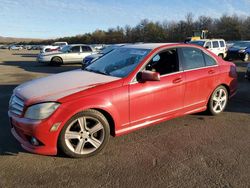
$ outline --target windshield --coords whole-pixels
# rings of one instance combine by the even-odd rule
[[[85,68],[85,70],[102,74],[109,75],[122,78],[125,77],[134,70],[141,61],[151,50],[147,49],[143,49],[123,48],[117,48],[99,59],[98,59],[92,64],[91,64]]]
[[[190,41],[190,44],[193,44],[198,45],[203,47],[205,42],[206,41]]]
[[[68,46],[64,46],[60,51],[64,53],[68,52],[71,46],[67,45]]]
[[[237,42],[231,47],[238,48],[246,48],[250,46],[250,42]]]

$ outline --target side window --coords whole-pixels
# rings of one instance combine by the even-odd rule
[[[88,46],[82,46],[82,52],[92,52],[92,49]]]
[[[219,43],[220,42],[216,41],[211,42],[213,43],[213,48],[219,48]]]
[[[209,49],[210,47],[211,49],[211,42],[207,42],[205,46],[205,47]]]
[[[184,70],[188,70],[193,69],[200,68],[205,66],[204,58],[203,57],[203,53],[200,49],[192,48],[182,48],[183,59],[184,69]]]
[[[171,49],[161,52],[153,57],[151,61],[147,64],[145,69],[148,70],[161,73],[159,74],[162,75],[178,72],[180,70],[179,65],[177,49]]]
[[[79,53],[80,51],[80,46],[74,46],[70,49],[71,53]]]
[[[215,60],[210,56],[205,53],[204,52],[205,63],[206,61],[206,66],[212,66],[217,64]]]
[[[220,43],[220,47],[225,47],[225,45],[224,41],[219,41]]]

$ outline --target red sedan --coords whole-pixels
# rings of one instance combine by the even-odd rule
[[[12,133],[21,144],[24,149],[34,153],[49,155],[56,155],[59,149],[71,157],[86,157],[100,152],[108,142],[110,135],[117,136],[154,124],[187,114],[195,113],[207,110],[213,115],[220,114],[225,108],[229,98],[236,94],[237,82],[236,66],[232,63],[225,61],[201,47],[185,44],[138,44],[136,45],[126,45],[111,52],[97,60],[86,68],[62,73],[30,81],[19,86],[15,89],[9,103],[9,115]]]

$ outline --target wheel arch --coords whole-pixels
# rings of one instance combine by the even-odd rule
[[[53,59],[56,58],[60,58],[62,63],[63,63],[63,58],[57,55],[56,56],[52,56],[50,60],[51,63]]]
[[[108,112],[102,109],[98,108],[90,108],[97,111],[98,111],[104,115],[108,122],[110,127],[110,132],[111,136],[115,136],[115,122],[111,114]]]
[[[224,83],[220,83],[222,84],[218,84],[210,93],[207,99],[207,105],[209,103],[210,97],[211,97],[213,93],[218,87],[223,86],[225,87],[228,93],[228,96],[230,96],[230,89],[228,85]]]

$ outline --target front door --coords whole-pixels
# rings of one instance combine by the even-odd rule
[[[146,70],[158,72],[160,73],[160,81],[149,81],[144,83],[140,83],[136,81],[130,84],[129,88],[130,108],[130,126],[134,126],[145,125],[151,123],[155,121],[160,120],[177,113],[182,109],[184,96],[185,84],[185,78],[179,64],[178,55],[178,49],[167,49],[155,55],[149,63],[145,67],[142,71]]]

